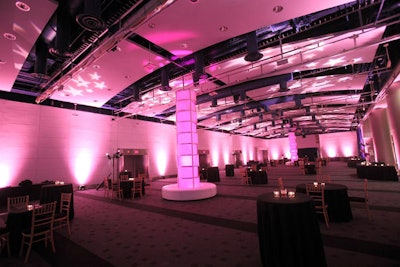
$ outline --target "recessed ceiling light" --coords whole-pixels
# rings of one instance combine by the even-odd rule
[[[15,4],[18,9],[22,11],[26,12],[30,11],[30,6],[27,4],[21,1],[17,1]]]
[[[96,69],[100,69],[100,66],[98,65],[93,65],[93,68]]]
[[[6,61],[0,59],[0,64],[6,64]]]
[[[219,29],[219,31],[224,32],[228,30],[228,27],[226,26],[221,26]]]
[[[148,26],[150,28],[155,28],[156,27],[155,23],[149,23]]]
[[[5,38],[9,40],[14,41],[16,40],[16,36],[13,34],[9,33],[5,33],[3,34],[4,38]]]
[[[199,0],[189,0],[189,2],[195,4],[199,2]]]
[[[283,6],[277,5],[276,7],[275,5],[273,9],[272,9],[274,13],[279,13],[283,10]]]

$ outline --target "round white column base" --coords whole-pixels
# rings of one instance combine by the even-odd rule
[[[178,184],[170,184],[162,187],[162,198],[169,200],[182,201],[199,200],[214,197],[217,192],[216,185],[212,183],[201,182],[199,188],[193,188],[185,189],[178,188]]]

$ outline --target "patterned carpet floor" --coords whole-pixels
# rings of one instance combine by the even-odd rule
[[[256,199],[260,194],[271,192],[277,188],[277,178],[282,177],[287,188],[293,190],[297,184],[315,181],[315,175],[301,175],[297,167],[279,165],[268,168],[268,185],[240,185],[240,173],[236,168],[234,177],[225,177],[225,171],[220,171],[221,182],[217,182],[217,196],[206,200],[179,202],[164,200],[161,196],[161,186],[176,182],[175,178],[153,181],[151,192],[147,191],[145,196],[133,200],[127,199],[120,201],[105,198],[103,189],[96,190],[96,184],[84,191],[75,191],[74,196],[75,217],[72,221],[72,234],[69,238],[65,231],[60,230],[55,234],[56,250],[55,254],[41,244],[36,245],[27,264],[23,264],[22,257],[0,257],[0,266],[119,266],[166,266],[217,267],[262,266],[258,247]],[[364,207],[352,206],[353,220],[345,223],[331,222],[329,230],[321,219],[319,223],[328,266],[400,267],[400,183],[391,181],[377,181],[369,180],[370,205],[373,221],[370,222]],[[329,174],[333,182],[347,185],[349,195],[362,195],[362,179],[356,178],[356,169],[347,167],[346,162],[331,162],[322,168],[322,173]]]

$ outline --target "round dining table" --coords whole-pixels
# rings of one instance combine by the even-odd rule
[[[259,247],[262,264],[269,267],[294,266],[300,267],[317,266],[322,267],[326,266],[326,260],[318,220],[314,211],[314,205],[312,199],[308,195],[297,192],[293,198],[285,197],[274,197],[273,193],[266,193],[257,197],[257,220]]]
[[[22,231],[31,227],[32,217],[32,211],[25,208],[26,209],[14,210],[8,213],[6,221],[6,229],[10,234],[9,239],[10,247],[10,251],[12,255],[18,255],[20,250],[22,235],[21,236]]]
[[[331,183],[326,183],[324,189],[325,201],[328,206],[328,213],[329,221],[336,222],[347,222],[353,219],[352,214],[349,198],[348,195],[348,190],[347,186],[341,184]],[[296,185],[296,192],[301,193],[306,193],[306,183]]]

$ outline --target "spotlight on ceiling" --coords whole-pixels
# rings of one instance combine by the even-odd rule
[[[42,78],[48,78],[47,73],[47,63],[48,51],[48,47],[47,43],[42,39],[44,38],[39,38],[35,45],[35,50],[36,58],[34,67],[34,71],[32,74],[33,77]]]
[[[257,36],[255,31],[252,32],[248,33],[247,33],[246,37],[247,47],[248,54],[246,55],[244,59],[249,62],[254,62],[260,60],[263,56],[263,54],[258,51]]]
[[[193,82],[195,86],[198,86],[200,81],[204,81],[208,79],[208,76],[206,72],[205,74],[204,67],[204,59],[203,54],[199,52],[195,54],[195,69],[193,75]]]
[[[161,71],[161,85],[159,89],[162,91],[171,91],[172,89],[169,85],[169,79],[167,71],[166,67],[165,69],[164,67]]]
[[[69,47],[71,36],[71,17],[66,0],[60,0],[59,5],[57,9],[57,19],[55,43],[53,47],[49,49],[49,53],[55,57],[63,59],[67,59],[72,57],[73,53],[69,52]]]
[[[279,92],[285,92],[289,91],[289,89],[287,85],[287,82],[284,80],[283,80],[279,82]]]
[[[210,107],[217,107],[218,106],[217,101],[217,99],[212,99]]]
[[[233,95],[234,101],[235,104],[239,103],[240,95]]]
[[[76,18],[76,22],[83,28],[89,31],[96,32],[102,31],[106,29],[106,25],[105,23],[101,17],[101,1],[99,0],[84,0],[83,5],[84,5],[84,9],[83,13],[77,15]]]

